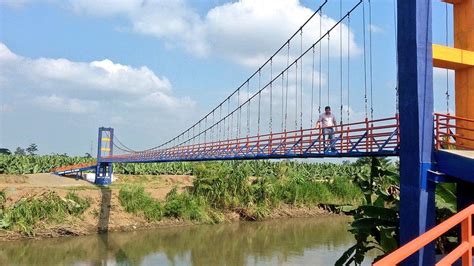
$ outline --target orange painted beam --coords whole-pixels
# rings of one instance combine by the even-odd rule
[[[471,224],[471,217],[474,213],[474,205],[470,205],[470,206],[459,212],[433,228],[386,256],[372,265],[377,266],[395,266],[414,253],[451,229],[461,223],[465,226],[461,228],[468,231],[466,232],[462,232],[468,236],[466,240],[464,238],[463,241],[472,247],[473,244],[471,227],[466,226]],[[453,256],[458,256],[458,258],[462,255],[466,245],[464,245],[453,251],[454,253],[446,259],[450,261]]]
[[[467,68],[474,67],[474,52],[472,51],[449,47],[441,45],[433,44],[433,66],[443,68],[455,70]]]

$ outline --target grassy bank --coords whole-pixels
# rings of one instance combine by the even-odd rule
[[[66,230],[84,230],[76,234],[89,233],[103,227],[104,220],[111,230],[119,230],[123,227],[132,228],[153,225],[188,222],[195,223],[218,223],[230,220],[258,220],[275,217],[280,213],[307,210],[314,215],[321,212],[311,211],[326,206],[360,206],[367,203],[369,196],[365,193],[371,166],[363,160],[353,163],[332,164],[328,163],[303,163],[292,161],[271,162],[267,161],[238,161],[190,163],[134,164],[120,164],[114,169],[120,179],[107,189],[99,189],[92,185],[75,188],[76,192],[55,189],[45,188],[32,192],[19,184],[17,190],[25,190],[6,200],[10,192],[0,194],[0,229],[9,232],[19,232],[25,235],[32,235],[41,230],[45,225],[56,224],[63,226],[71,226]],[[30,156],[30,163],[44,162],[37,156]],[[383,178],[379,181],[381,188],[387,185]],[[387,166],[396,170],[396,165],[388,162]],[[12,164],[0,169],[9,169],[13,169]],[[175,183],[166,181],[172,177]],[[133,174],[123,176],[119,173]],[[185,184],[178,181],[186,179]],[[36,178],[35,175],[26,178]],[[161,176],[155,173],[166,174]],[[38,166],[42,169],[48,167]]]
[[[45,223],[59,223],[72,216],[80,216],[90,205],[89,200],[78,196],[73,192],[69,192],[64,198],[51,191],[38,196],[25,197],[10,206],[6,206],[6,193],[2,190],[0,193],[0,229],[11,231],[18,231],[29,236],[34,235],[35,231],[34,230],[40,222]]]
[[[170,191],[164,201],[155,200],[145,192],[145,184],[135,184],[122,187],[119,195],[120,201],[125,211],[142,215],[150,221],[160,220],[164,217],[171,217],[202,222],[217,223],[223,221],[223,212],[237,212],[243,220],[258,220],[266,218],[273,209],[277,208],[282,204],[293,206],[314,206],[319,204],[342,205],[353,205],[358,206],[364,202],[364,196],[360,188],[355,184],[349,176],[319,178],[307,171],[303,172],[299,169],[307,165],[291,163],[275,163],[269,164],[241,162],[232,162],[228,163],[206,163],[196,164],[193,172],[195,177],[192,186],[180,192],[176,188]],[[322,168],[322,165],[314,165]]]

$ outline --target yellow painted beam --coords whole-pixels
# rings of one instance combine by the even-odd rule
[[[101,151],[110,151],[110,148],[101,148]]]
[[[110,138],[102,138],[102,141],[110,141]]]
[[[474,52],[466,50],[455,48],[434,44],[433,45],[433,64],[435,67],[444,68],[455,70],[467,68],[474,67]]]

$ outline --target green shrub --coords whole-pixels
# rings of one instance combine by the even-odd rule
[[[125,211],[131,213],[142,213],[147,220],[152,221],[156,221],[160,220],[163,216],[163,209],[160,203],[156,200],[150,197],[145,191],[143,186],[139,185],[128,185],[122,187],[119,191],[119,200]]]
[[[167,194],[164,209],[164,215],[168,217],[181,218],[189,220],[200,221],[209,221],[211,220],[207,214],[207,203],[205,199],[201,197],[197,196],[194,197],[186,191],[179,194],[177,191],[177,187],[175,187]]]
[[[23,198],[17,202],[10,208],[5,208],[0,226],[6,229],[16,229],[28,235],[34,235],[34,228],[37,223],[43,220],[60,222],[68,215],[78,215],[83,213],[90,205],[89,200],[80,198],[75,193],[69,193],[66,198],[61,198],[54,192],[49,192],[38,197]]]
[[[68,208],[70,214],[77,215],[81,214],[87,209],[90,207],[90,199],[84,198],[79,197],[75,192],[70,192],[66,195],[66,199]]]

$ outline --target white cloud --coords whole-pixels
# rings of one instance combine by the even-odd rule
[[[370,24],[369,26],[369,30],[374,33],[381,33],[385,32],[385,30],[378,26],[373,24]]]
[[[0,0],[0,4],[8,6],[8,7],[17,8],[23,7],[25,5],[33,1],[31,0]]]
[[[72,9],[81,14],[100,16],[124,16],[130,21],[132,30],[138,33],[154,36],[165,40],[167,47],[180,46],[197,56],[208,56],[212,55],[226,58],[243,65],[254,67],[262,63],[295,31],[299,28],[302,24],[314,11],[300,4],[298,0],[277,1],[269,0],[242,0],[217,6],[208,11],[205,15],[201,16],[183,0],[157,0],[153,1],[131,0],[117,2],[112,0],[101,1],[87,0],[68,1]],[[319,34],[319,18],[317,14],[305,28],[303,34],[303,49],[307,48],[316,41]],[[347,46],[348,37],[352,55],[356,55],[359,50],[355,42],[353,33],[348,31],[347,25],[342,24],[344,51]],[[321,19],[323,33],[335,24],[335,20],[324,15]],[[339,27],[331,37],[331,47],[339,48]],[[297,38],[298,43],[293,43],[293,47],[299,46],[299,38]],[[298,52],[292,50],[292,55]],[[338,52],[332,55],[339,56]]]
[[[34,101],[35,104],[45,109],[54,111],[59,112],[65,112],[79,114],[93,113],[96,112],[100,104],[96,101],[81,100],[72,98],[67,98],[59,97],[53,94],[49,96],[40,96],[35,98]]]
[[[74,113],[88,113],[80,105],[89,106],[93,112],[97,106],[97,99],[115,104],[125,104],[129,106],[140,105],[144,98],[154,101],[144,107],[177,110],[181,104],[195,104],[188,98],[179,98],[172,95],[172,87],[168,79],[155,75],[151,70],[144,66],[137,68],[125,65],[118,64],[106,59],[100,61],[84,62],[75,62],[63,58],[55,59],[47,58],[31,59],[14,54],[6,45],[0,42],[0,84],[3,90],[9,90],[13,92],[37,96],[36,103],[45,108],[57,111],[61,110]],[[59,106],[53,108],[48,106]]]

